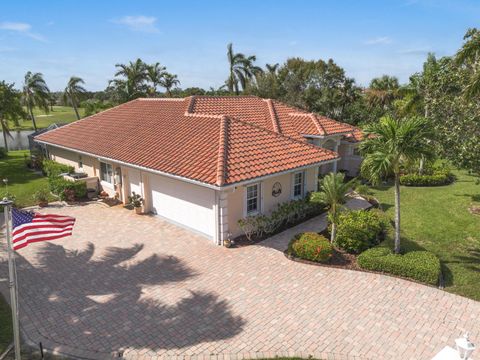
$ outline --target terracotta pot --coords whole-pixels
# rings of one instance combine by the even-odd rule
[[[41,201],[43,202],[39,202],[38,205],[40,207],[44,207],[48,206],[48,201]]]
[[[134,210],[135,208],[135,213],[138,214],[142,214],[143,212],[143,211],[142,207],[135,207]]]

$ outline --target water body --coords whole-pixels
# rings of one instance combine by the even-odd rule
[[[34,132],[31,130],[23,130],[21,131],[10,131],[10,133],[12,137],[7,137],[7,141],[9,149],[10,150],[22,150],[29,149],[28,135]],[[3,136],[3,132],[0,137],[0,147],[4,147],[5,146]]]

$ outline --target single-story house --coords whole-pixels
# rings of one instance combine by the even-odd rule
[[[221,245],[225,237],[241,235],[237,220],[250,215],[271,212],[279,203],[304,197],[308,192],[317,190],[319,174],[341,170],[355,177],[361,161],[356,149],[361,137],[359,129],[331,119],[288,106],[278,101],[250,96],[226,97],[192,96],[178,99],[154,98],[137,99],[37,136],[35,140],[45,146],[51,159],[70,165],[90,176],[98,177],[103,190],[123,201],[133,192],[141,194],[145,200],[145,211],[151,212],[167,220],[200,233]]]

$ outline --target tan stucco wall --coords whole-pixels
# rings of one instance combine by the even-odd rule
[[[270,214],[280,203],[292,200],[292,187],[293,173],[278,175],[280,176],[271,177],[261,181],[262,213],[266,214]],[[228,229],[234,238],[242,234],[237,221],[245,216],[244,208],[246,186],[238,186],[234,191],[230,190],[227,195],[228,209]],[[305,170],[305,188],[306,192],[316,191],[317,177],[316,168],[314,167]],[[282,187],[282,193],[277,197],[272,196],[272,190],[273,186],[278,181]]]
[[[51,159],[63,164],[69,165],[74,167],[75,171],[79,171],[78,164],[80,157],[83,164],[83,169],[85,173],[89,176],[98,176],[99,168],[99,163],[98,159],[89,156],[83,155],[70,151],[54,147],[49,147],[48,149]]]

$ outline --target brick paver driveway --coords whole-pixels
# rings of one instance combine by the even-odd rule
[[[282,252],[291,235],[312,225],[323,226],[323,218],[308,222],[257,245],[238,249],[215,247],[203,238],[149,216],[136,216],[127,210],[91,205],[57,208],[48,211],[76,216],[77,222],[74,236],[60,241],[35,244],[21,250],[17,262],[20,287],[20,308],[22,329],[28,340],[69,355],[87,358],[106,359],[123,352],[125,358],[140,359],[175,357],[253,358],[280,355],[312,356],[319,358],[354,359],[428,359],[465,330],[469,330],[474,340],[480,341],[480,303],[425,286],[381,275],[313,266],[289,261]],[[2,291],[6,291],[6,262],[1,265]]]

